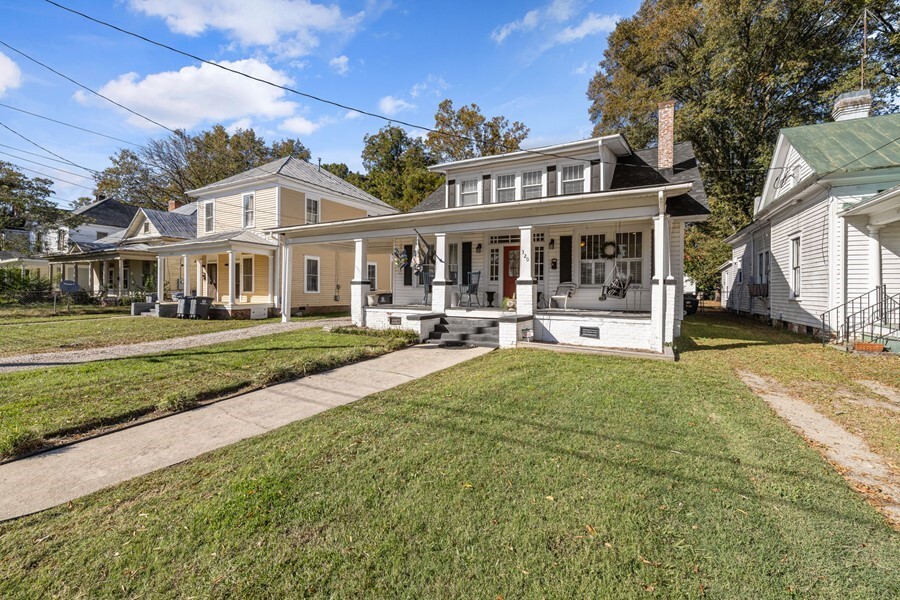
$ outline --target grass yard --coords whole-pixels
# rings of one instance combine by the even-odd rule
[[[254,320],[189,320],[170,318],[127,317],[112,319],[64,320],[47,323],[28,323],[0,326],[0,357],[45,352],[50,352],[101,347],[114,345],[139,343],[214,332],[245,328],[267,323],[278,323],[280,319]],[[292,321],[303,321],[342,316],[346,313],[294,317]]]
[[[326,333],[316,328],[166,353],[0,375],[0,456],[15,454],[46,444],[49,439],[125,421],[154,412],[184,409],[199,401],[255,388],[381,354],[406,345],[410,338],[400,335],[371,336],[367,335]],[[179,323],[174,320],[164,319],[158,323]],[[207,323],[237,323],[223,321]]]
[[[15,323],[58,321],[76,319],[82,319],[101,318],[109,316],[124,316],[130,314],[130,306],[114,306],[104,307],[96,305],[72,305],[68,311],[63,303],[55,313],[52,305],[11,305],[0,306],[0,325]]]
[[[742,350],[757,352],[757,341],[745,339],[740,326],[696,321],[684,327],[689,339],[683,362],[669,363],[524,350],[495,352],[479,359],[34,516],[0,525],[0,594],[9,597],[194,597],[611,598],[895,598],[900,596],[900,536],[812,449],[733,376],[730,364]],[[785,353],[808,349],[803,339],[782,343]],[[728,341],[717,339],[718,327],[730,327]]]

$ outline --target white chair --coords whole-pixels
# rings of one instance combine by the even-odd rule
[[[561,306],[565,310],[567,310],[567,300],[574,296],[574,293],[577,288],[576,284],[569,282],[565,282],[559,284],[554,294],[550,298],[549,308],[553,308],[554,302],[557,308]]]

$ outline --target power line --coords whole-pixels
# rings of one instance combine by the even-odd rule
[[[49,174],[16,164],[17,163],[10,163],[19,169],[35,173],[46,178],[65,183],[93,192],[93,189]]]
[[[68,123],[49,117],[32,112],[3,103],[0,103],[0,107],[2,107],[59,124],[68,127],[85,132],[137,147],[140,147],[140,144],[105,134],[89,129]]]
[[[6,152],[0,151],[0,154],[14,158],[18,160],[23,161],[52,169],[78,177],[94,181],[91,177],[70,171],[51,165],[50,165],[19,156]]]
[[[29,151],[16,147],[0,143],[0,147],[7,148],[7,149],[26,154],[47,160],[62,163],[68,165],[68,162],[41,154]]]
[[[33,62],[89,92],[117,106],[122,109],[166,130],[176,135],[177,132],[154,120],[140,113],[125,106],[81,83],[40,61],[32,57],[24,52],[13,47],[0,39],[0,44],[16,53]]]
[[[34,141],[8,126],[0,120],[0,126],[45,152],[54,156],[71,165],[93,173],[97,173],[97,171],[78,164],[48,149]]]

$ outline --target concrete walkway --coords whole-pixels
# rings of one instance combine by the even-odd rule
[[[68,351],[50,352],[6,357],[0,359],[0,374],[10,372],[130,357],[209,345],[246,339],[301,329],[328,326],[340,326],[352,324],[348,316],[344,318],[319,319],[284,323],[268,323],[249,327],[154,341]]]
[[[196,409],[9,463],[0,466],[0,521],[21,516],[56,506],[115,484],[195,457],[201,454],[271,430],[452,366],[491,351],[484,348],[449,349],[420,345],[327,372],[253,392]]]

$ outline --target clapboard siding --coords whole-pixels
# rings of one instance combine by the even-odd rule
[[[880,237],[882,246],[882,281],[887,287],[888,293],[893,295],[900,293],[900,222],[896,222],[883,228],[880,233]]]
[[[785,166],[778,180],[780,185],[775,194],[775,198],[778,198],[790,191],[793,187],[814,173],[808,164],[796,150],[791,145],[788,149]]]
[[[846,247],[846,257],[848,268],[846,276],[847,294],[847,300],[860,296],[870,290],[869,280],[868,255],[869,240],[866,216],[846,219],[847,236]]]
[[[242,199],[244,194],[253,192],[254,196],[254,219],[255,223],[252,229],[259,230],[277,226],[277,195],[276,186],[244,191],[240,193],[214,198],[214,231],[208,233],[205,228],[205,212],[204,203],[200,203],[197,213],[197,230],[200,237],[210,234],[243,229],[243,212]]]
[[[829,277],[828,262],[830,241],[828,237],[829,204],[824,197],[814,201],[803,204],[782,216],[773,219],[771,245],[773,261],[770,297],[773,318],[794,323],[816,326],[820,325],[820,315],[828,309],[828,285]],[[799,299],[791,299],[790,280],[790,249],[791,239],[800,235],[801,295]]]
[[[305,224],[305,193],[285,188],[281,188],[281,194],[280,204],[280,226],[293,226]]]

